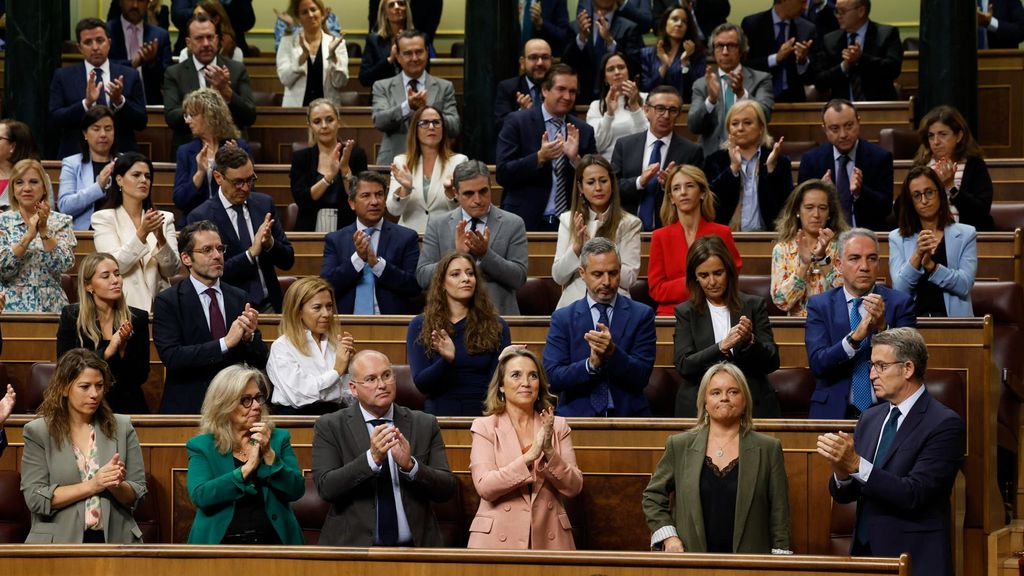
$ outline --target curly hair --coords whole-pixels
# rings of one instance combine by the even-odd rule
[[[185,98],[182,106],[185,113],[192,116],[202,115],[213,134],[214,138],[219,141],[230,139],[236,139],[240,137],[240,132],[234,123],[229,108],[220,93],[211,88],[202,88],[189,93]]]
[[[584,222],[588,221],[591,208],[582,190],[584,175],[586,169],[592,166],[597,166],[605,170],[608,177],[611,193],[606,210],[607,215],[599,225],[594,236],[606,238],[614,242],[616,238],[618,227],[623,216],[617,180],[613,169],[609,161],[599,154],[589,154],[582,157],[577,163],[574,180],[569,224],[570,236],[574,242],[577,238],[577,231],[573,221],[575,214],[579,213],[584,217]]]
[[[95,353],[84,348],[75,348],[68,351],[58,359],[52,378],[44,393],[43,399],[37,414],[45,419],[50,436],[59,449],[66,438],[70,443],[70,418],[68,400],[68,392],[74,383],[86,369],[95,369],[102,375],[104,396],[93,417],[93,421],[108,438],[115,437],[117,428],[113,412],[106,400],[106,396],[114,382],[108,364]]]
[[[428,357],[432,357],[434,352],[431,348],[431,334],[435,331],[445,330],[449,334],[453,334],[454,326],[451,321],[445,282],[449,266],[457,259],[465,260],[472,267],[476,282],[474,293],[469,304],[463,340],[468,353],[475,354],[499,351],[501,344],[502,329],[498,313],[487,293],[480,271],[473,257],[463,252],[450,252],[438,263],[427,291],[423,315],[423,324],[418,340],[427,352]]]

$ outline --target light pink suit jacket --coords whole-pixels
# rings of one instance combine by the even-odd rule
[[[574,497],[580,493],[583,481],[582,474],[577,465],[570,435],[571,431],[564,417],[554,417],[554,451],[550,458],[542,456],[529,466],[525,463],[517,434],[507,414],[475,418],[471,428],[473,440],[470,467],[475,487],[481,499],[478,511],[470,527],[468,548],[544,549],[575,550],[571,523],[559,496]],[[535,418],[535,426],[541,425],[538,414]]]

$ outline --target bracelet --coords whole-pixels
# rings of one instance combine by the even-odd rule
[[[51,239],[53,235],[46,233],[42,233],[41,231],[38,235],[43,242],[47,241]]]

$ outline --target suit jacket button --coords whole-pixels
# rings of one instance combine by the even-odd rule
[[[511,510],[511,505],[509,504],[505,504],[504,506],[504,510],[507,512]]]
[[[555,539],[555,535],[553,532],[549,532],[548,534],[548,538],[549,540],[553,540]]]
[[[504,534],[499,534],[499,541],[504,542],[507,540],[507,536]]]
[[[553,509],[553,504],[552,502],[548,502],[547,504],[547,508],[550,510]]]

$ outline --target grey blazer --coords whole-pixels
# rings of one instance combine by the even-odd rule
[[[375,475],[370,468],[366,454],[369,449],[369,436],[358,402],[346,408],[320,417],[316,420],[312,447],[313,475],[320,496],[331,504],[319,541],[320,545],[372,547],[376,531],[376,506]],[[402,502],[415,547],[443,547],[440,529],[431,509],[431,502],[445,502],[455,493],[457,480],[450,470],[437,419],[432,415],[394,405],[394,423],[409,441],[412,455],[419,467],[414,480],[399,472]]]
[[[376,81],[372,88],[372,116],[374,127],[385,134],[376,157],[377,165],[390,165],[394,157],[406,151],[406,141],[411,113],[409,117],[403,116],[402,105],[407,99],[407,92],[403,82],[404,75],[400,73],[390,78]],[[460,129],[460,118],[457,109],[453,85],[450,81],[424,73],[428,105],[435,107],[442,112],[446,135],[450,138],[458,137]]]
[[[487,219],[487,227],[490,231],[488,251],[478,262],[490,297],[501,315],[519,315],[519,310],[515,291],[526,282],[529,255],[524,221],[517,215],[491,206]],[[446,214],[429,219],[421,248],[416,274],[417,281],[424,290],[428,288],[438,263],[442,257],[455,249],[455,229],[462,216],[462,208],[457,208]]]
[[[59,448],[50,436],[45,419],[37,418],[23,428],[24,448],[21,467],[21,490],[31,514],[32,526],[25,543],[42,544],[69,544],[82,543],[84,530],[85,500],[81,500],[60,509],[52,509],[51,503],[55,489],[61,486],[76,484],[82,481],[75,459],[73,446],[67,438]],[[135,521],[133,511],[147,492],[144,465],[138,438],[128,416],[115,414],[117,430],[114,438],[108,438],[97,428],[97,459],[102,467],[118,452],[126,467],[126,480],[135,491],[136,501],[129,507],[123,506],[107,492],[100,493],[102,523],[107,544],[142,543],[142,533]]]
[[[703,146],[705,158],[719,149],[727,134],[725,123],[727,111],[721,98],[710,113],[706,110],[707,86],[706,80],[703,76],[694,82],[691,103],[688,115],[688,129],[699,136],[699,143]],[[759,102],[763,108],[769,123],[774,101],[772,78],[770,74],[744,66],[742,69],[744,90],[747,98],[751,98]]]
[[[163,92],[165,121],[173,131],[172,145],[175,150],[194,138],[184,119],[183,101],[188,94],[200,88],[198,74],[191,56],[187,59],[171,66],[165,71]],[[233,92],[231,100],[227,103],[236,126],[241,130],[244,139],[246,129],[255,122],[257,111],[248,73],[244,64],[218,55],[216,59],[216,65],[228,68],[230,84]]]

